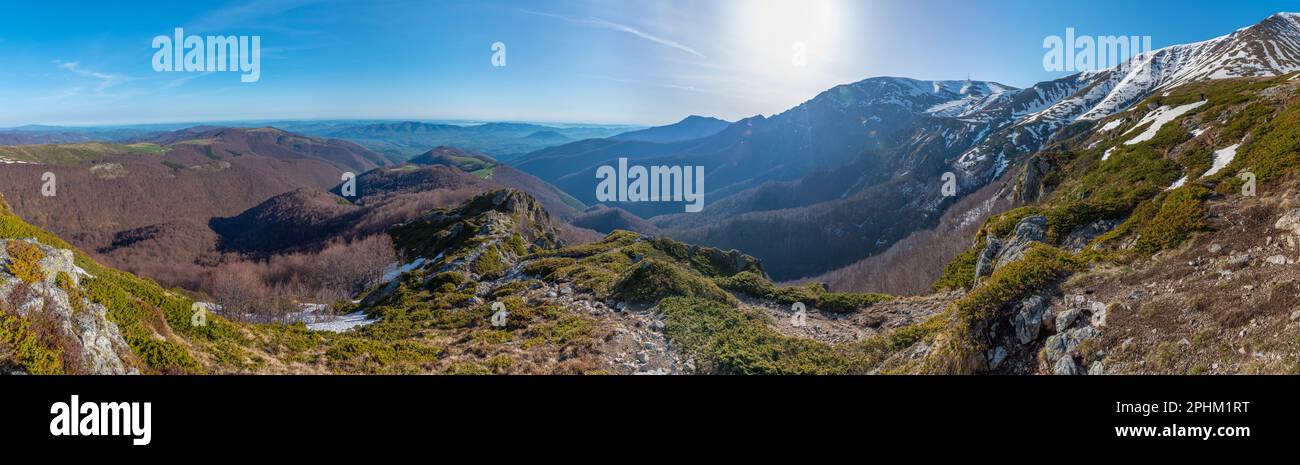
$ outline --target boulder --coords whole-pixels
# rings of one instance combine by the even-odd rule
[[[1079,375],[1083,373],[1078,364],[1074,361],[1073,357],[1062,357],[1054,366],[1053,373],[1057,375]]]
[[[990,236],[986,238],[986,246],[982,249],[976,262],[975,275],[975,285],[978,285],[982,277],[989,275],[993,272],[995,263],[1000,252],[1002,244],[997,238]]]
[[[1017,337],[1021,344],[1029,344],[1036,340],[1043,325],[1042,321],[1047,306],[1046,299],[1038,295],[1032,295],[1018,302],[1017,310],[1012,319],[1012,323]]]
[[[1069,329],[1075,323],[1082,312],[1076,308],[1071,308],[1057,314],[1055,318],[1055,328],[1059,331],[1063,331]]]
[[[1287,230],[1294,234],[1300,235],[1300,207],[1289,211],[1284,214],[1275,222],[1274,227],[1277,229]]]
[[[1007,239],[1006,243],[999,255],[996,267],[1000,267],[1006,264],[1020,259],[1034,242],[1041,242],[1046,238],[1047,228],[1047,218],[1042,215],[1032,215],[1021,220],[1017,224],[1014,232],[1011,237]]]
[[[1060,332],[1047,338],[1044,344],[1044,357],[1050,366],[1055,366],[1062,357],[1070,356],[1074,355],[1079,345],[1085,340],[1095,338],[1100,336],[1100,331],[1090,325],[1077,328],[1071,329]]]

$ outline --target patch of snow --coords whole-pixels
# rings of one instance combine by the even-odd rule
[[[1188,179],[1188,176],[1184,175],[1167,188],[1166,191],[1173,190],[1178,188],[1184,185]]]
[[[391,281],[401,275],[416,269],[423,265],[426,260],[423,256],[413,261],[399,267],[395,263],[388,268],[381,279],[381,281],[386,282]]]
[[[1211,168],[1201,177],[1207,177],[1217,173],[1229,164],[1235,157],[1237,150],[1242,144],[1238,143],[1213,152],[1214,159]]]
[[[333,318],[311,315],[313,321],[306,324],[307,328],[314,331],[326,331],[340,333],[358,327],[376,323],[378,319],[368,317],[363,310],[353,313]]]
[[[1122,117],[1111,121],[1107,123],[1100,128],[1101,131],[1109,131],[1114,129],[1121,125],[1125,121]]]
[[[1115,149],[1115,147],[1111,147],[1104,152],[1102,157],[1102,161],[1106,161],[1110,156],[1111,154]]]
[[[1165,124],[1192,110],[1204,105],[1207,101],[1203,100],[1201,101],[1172,108],[1167,106],[1163,106],[1145,115],[1135,126],[1124,133],[1127,134],[1144,125],[1150,123],[1147,129],[1134,138],[1124,142],[1125,145],[1132,145],[1151,140]]]

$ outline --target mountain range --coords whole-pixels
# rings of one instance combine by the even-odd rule
[[[834,87],[792,109],[770,117],[757,116],[739,121],[713,135],[692,140],[662,143],[608,139],[583,141],[542,149],[515,159],[516,166],[554,184],[585,203],[595,204],[595,169],[623,157],[642,165],[702,164],[706,170],[706,209],[699,215],[680,214],[679,205],[660,203],[618,203],[610,205],[649,220],[659,233],[710,246],[743,249],[766,261],[774,278],[792,279],[819,274],[886,251],[891,244],[918,230],[931,228],[954,199],[941,195],[941,174],[954,172],[960,194],[970,193],[989,183],[1032,154],[1111,115],[1130,109],[1134,103],[1172,88],[1207,79],[1277,75],[1300,69],[1300,28],[1295,14],[1280,13],[1252,26],[1204,42],[1167,47],[1133,58],[1114,68],[1079,73],[1021,89],[984,81],[925,81],[885,76]],[[789,250],[800,243],[797,254]]]
[[[504,164],[486,152],[436,145],[402,163],[352,142],[312,137],[273,128],[198,127],[126,141],[0,147],[0,265],[0,342],[0,371],[27,373],[197,373],[932,374],[1295,373],[1300,365],[1300,176],[1300,15],[1282,13],[1218,39],[1156,50],[1111,69],[1086,72],[1020,89],[991,82],[873,78],[833,88],[786,112],[729,123],[693,117],[664,128],[543,148]],[[621,156],[643,164],[703,164],[708,174],[705,212],[668,214],[654,206],[592,202],[593,169]],[[332,300],[313,304],[288,286],[311,284],[281,277],[320,269],[333,290]],[[194,307],[211,298],[209,325],[191,325]],[[45,171],[58,175],[58,195],[40,195]],[[955,172],[958,195],[944,196],[941,179]],[[343,183],[348,170],[357,174],[354,194]],[[105,264],[126,268],[163,283],[138,278]]]

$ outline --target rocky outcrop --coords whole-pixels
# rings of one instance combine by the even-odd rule
[[[0,239],[0,303],[0,310],[30,321],[40,321],[44,331],[54,331],[46,336],[58,341],[57,346],[49,349],[58,351],[65,371],[75,373],[100,374],[125,374],[138,372],[127,363],[132,354],[116,325],[107,318],[107,308],[84,297],[81,281],[90,276],[74,264],[74,254],[69,250],[47,246],[32,239]],[[32,276],[31,270],[18,272],[18,264],[23,258],[11,256],[9,250],[29,246],[40,252],[37,262],[38,276]],[[27,372],[22,367],[10,367],[9,372]],[[26,245],[10,245],[16,241]],[[0,348],[0,355],[6,351]]]
[[[1029,344],[1037,340],[1046,320],[1043,315],[1047,307],[1046,301],[1042,296],[1034,295],[1021,301],[1013,317],[1013,325],[1017,339],[1022,344]]]
[[[1081,251],[1096,238],[1112,230],[1122,222],[1121,220],[1100,220],[1080,227],[1065,237],[1061,242],[1061,247],[1076,253]]]
[[[1027,204],[1035,202],[1051,192],[1054,186],[1047,182],[1048,175],[1056,171],[1057,167],[1053,162],[1042,154],[1038,154],[1031,157],[1027,160],[1023,172],[1015,189],[1014,198],[1019,204]]]
[[[986,245],[977,258],[975,274],[975,285],[979,284],[982,278],[991,274],[997,268],[1009,263],[1020,259],[1029,249],[1034,242],[1043,242],[1047,234],[1047,218],[1042,215],[1033,215],[1021,219],[1017,224],[1013,233],[1005,239],[1000,239],[990,236],[986,238]]]
[[[1052,325],[1056,333],[1046,338],[1041,354],[1040,369],[1048,373],[1068,375],[1091,374],[1102,374],[1104,370],[1097,353],[1085,347],[1085,341],[1094,340],[1101,338],[1101,328],[1105,327],[1108,307],[1105,303],[1092,300],[1083,295],[1071,294],[1062,299],[1063,307],[1055,311]]]

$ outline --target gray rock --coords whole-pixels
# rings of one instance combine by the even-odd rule
[[[996,238],[990,236],[986,238],[986,245],[980,253],[976,263],[975,276],[975,285],[978,285],[982,277],[991,274],[994,269],[994,264],[1001,249],[1002,243]]]
[[[1052,186],[1043,185],[1043,180],[1046,176],[1057,169],[1047,156],[1035,155],[1025,162],[1025,169],[1015,193],[1019,197],[1018,202],[1026,204],[1034,202],[1052,191]]]
[[[1290,231],[1294,234],[1300,234],[1300,207],[1289,211],[1284,214],[1275,222],[1274,227],[1277,229],[1281,229]]]
[[[1064,331],[1049,337],[1044,344],[1044,355],[1049,364],[1054,365],[1063,357],[1074,355],[1079,345],[1085,340],[1098,337],[1100,336],[1100,331],[1091,326],[1085,326]]]
[[[1072,232],[1061,241],[1062,246],[1072,251],[1077,252],[1081,251],[1094,239],[1099,236],[1108,232],[1117,226],[1121,222],[1118,220],[1100,220],[1081,227]]]
[[[1105,375],[1105,369],[1103,361],[1098,360],[1091,365],[1088,369],[1088,375]]]
[[[1278,265],[1283,265],[1287,264],[1287,260],[1286,256],[1282,255],[1274,255],[1267,258],[1266,257],[1266,261],[1271,264]]]
[[[1225,265],[1229,267],[1235,268],[1239,268],[1247,266],[1252,261],[1254,257],[1248,254],[1241,254],[1230,257],[1225,261]]]
[[[1078,364],[1074,361],[1073,357],[1062,357],[1054,366],[1053,373],[1057,375],[1079,375],[1083,373]]]
[[[63,349],[74,348],[80,355],[78,360],[73,361],[80,371],[91,374],[128,374],[137,372],[127,367],[121,354],[130,354],[130,349],[121,335],[118,327],[107,318],[107,308],[83,298],[74,306],[68,293],[55,283],[58,274],[65,274],[71,278],[73,285],[79,287],[84,272],[75,265],[71,250],[54,248],[29,239],[25,241],[36,245],[44,255],[39,264],[47,276],[46,281],[34,283],[31,287],[33,291],[20,302],[16,310],[19,316],[28,316],[35,312],[41,312],[46,317],[52,318],[65,338],[65,344],[74,344],[79,347],[65,345]],[[15,300],[12,294],[19,280],[0,267],[0,299]],[[7,262],[9,258],[6,251],[9,240],[0,240],[0,262]]]
[[[998,369],[1006,358],[1007,352],[1005,348],[1001,346],[997,346],[989,356],[990,369]]]
[[[1013,317],[1012,322],[1018,340],[1023,344],[1029,344],[1037,339],[1043,325],[1042,320],[1046,307],[1046,300],[1042,297],[1035,294],[1022,300],[1018,305],[1018,310]]]
[[[1081,311],[1077,309],[1071,308],[1057,314],[1055,318],[1055,326],[1058,331],[1064,331],[1070,328],[1078,319],[1081,313]]]
[[[1212,254],[1217,254],[1222,251],[1224,247],[1221,244],[1213,243],[1207,247],[1208,252]]]
[[[1106,326],[1106,321],[1108,314],[1108,307],[1103,305],[1099,308],[1093,308],[1091,311],[1090,322],[1093,326],[1100,327]]]
[[[1042,215],[1033,215],[1024,218],[1017,223],[1014,234],[1007,241],[998,258],[996,266],[1000,267],[1006,264],[1020,259],[1034,242],[1041,242],[1046,237],[1047,221],[1046,217]]]

